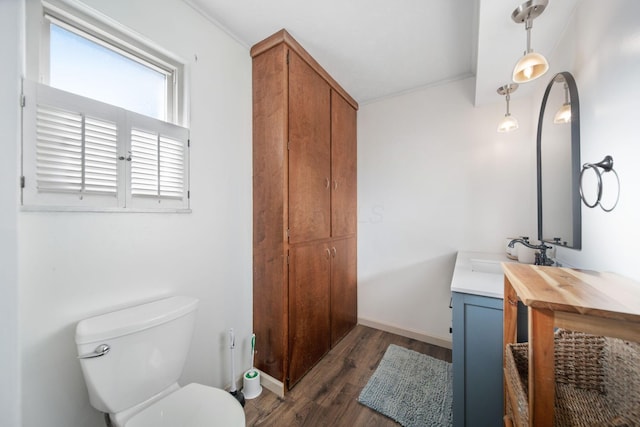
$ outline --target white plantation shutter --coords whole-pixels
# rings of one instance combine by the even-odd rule
[[[57,210],[126,210],[131,209],[154,210],[188,210],[188,130],[184,128],[47,86],[24,81],[25,105],[23,109],[23,173],[24,177],[23,202],[24,207],[39,207]]]
[[[67,191],[80,192],[82,188],[83,119],[81,114],[45,106],[37,105],[37,143],[36,147],[37,165],[37,186],[40,191]]]
[[[131,114],[130,118],[131,188],[131,202],[134,207],[151,208],[155,206],[173,207],[177,208],[188,202],[187,191],[188,131],[183,128],[145,116]]]
[[[37,191],[52,192],[71,192],[80,194],[86,192],[90,193],[115,195],[117,191],[116,182],[117,166],[116,162],[117,132],[115,123],[87,117],[80,113],[67,111],[44,105],[37,105],[37,141],[36,146],[37,168]]]
[[[24,102],[23,113],[23,166],[24,186],[22,194],[23,206],[82,210],[103,209],[116,209],[125,205],[126,192],[123,186],[124,168],[117,159],[120,148],[124,142],[122,133],[124,117],[121,109],[44,85],[24,80],[23,85]]]
[[[131,179],[132,195],[137,196],[158,196],[159,174],[159,158],[158,147],[159,143],[158,139],[159,135],[153,133],[132,129],[131,136],[131,150],[132,154],[131,173]]]
[[[178,199],[183,197],[185,185],[184,179],[185,163],[185,148],[183,142],[166,136],[160,135],[159,140],[160,155],[159,186],[160,196],[162,197]]]
[[[147,132],[142,130],[132,129],[131,134],[131,151],[132,155],[131,166],[131,187],[133,196],[151,196],[165,198],[182,199],[184,191],[184,168],[185,152],[184,142],[156,133]]]
[[[84,188],[87,192],[116,194],[117,190],[117,128],[115,123],[104,121],[89,117],[85,117],[84,176]]]

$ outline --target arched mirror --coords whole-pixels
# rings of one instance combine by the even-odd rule
[[[538,240],[576,249],[581,249],[581,210],[579,190],[580,158],[580,121],[578,92],[575,80],[569,72],[562,72],[555,75],[548,84],[542,101],[539,118],[537,136],[538,233]]]

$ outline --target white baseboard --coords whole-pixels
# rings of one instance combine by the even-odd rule
[[[264,372],[259,370],[261,378],[260,382],[263,387],[279,396],[280,397],[284,397],[285,390],[284,389],[284,384],[280,381],[277,380]]]
[[[362,318],[358,318],[358,323],[364,326],[370,327],[402,336],[445,348],[452,349],[452,341],[442,338],[434,337],[412,330],[410,330],[396,326],[375,321],[370,319]]]

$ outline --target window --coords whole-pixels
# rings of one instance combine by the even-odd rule
[[[64,210],[189,210],[188,171],[189,130],[174,124],[182,115],[177,102],[181,66],[142,48],[139,44],[109,36],[105,28],[72,19],[68,13],[52,7],[45,7],[43,28],[42,83],[25,80],[23,86],[23,204],[26,208]]]
[[[104,43],[93,41],[88,34],[65,29],[56,19],[50,22],[49,67],[49,85],[67,91],[98,100],[162,120],[167,120],[168,111],[171,106],[169,102],[172,92],[173,70],[160,68],[147,61],[128,55],[112,46],[107,47]]]

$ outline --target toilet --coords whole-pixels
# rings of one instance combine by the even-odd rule
[[[87,387],[91,406],[108,415],[112,426],[119,427],[209,427],[220,426],[229,427],[245,427],[245,416],[241,404],[226,391],[194,383],[181,387],[176,383],[182,372],[190,344],[198,302],[195,298],[176,296],[85,319],[79,322],[76,328],[76,341],[78,357]]]

